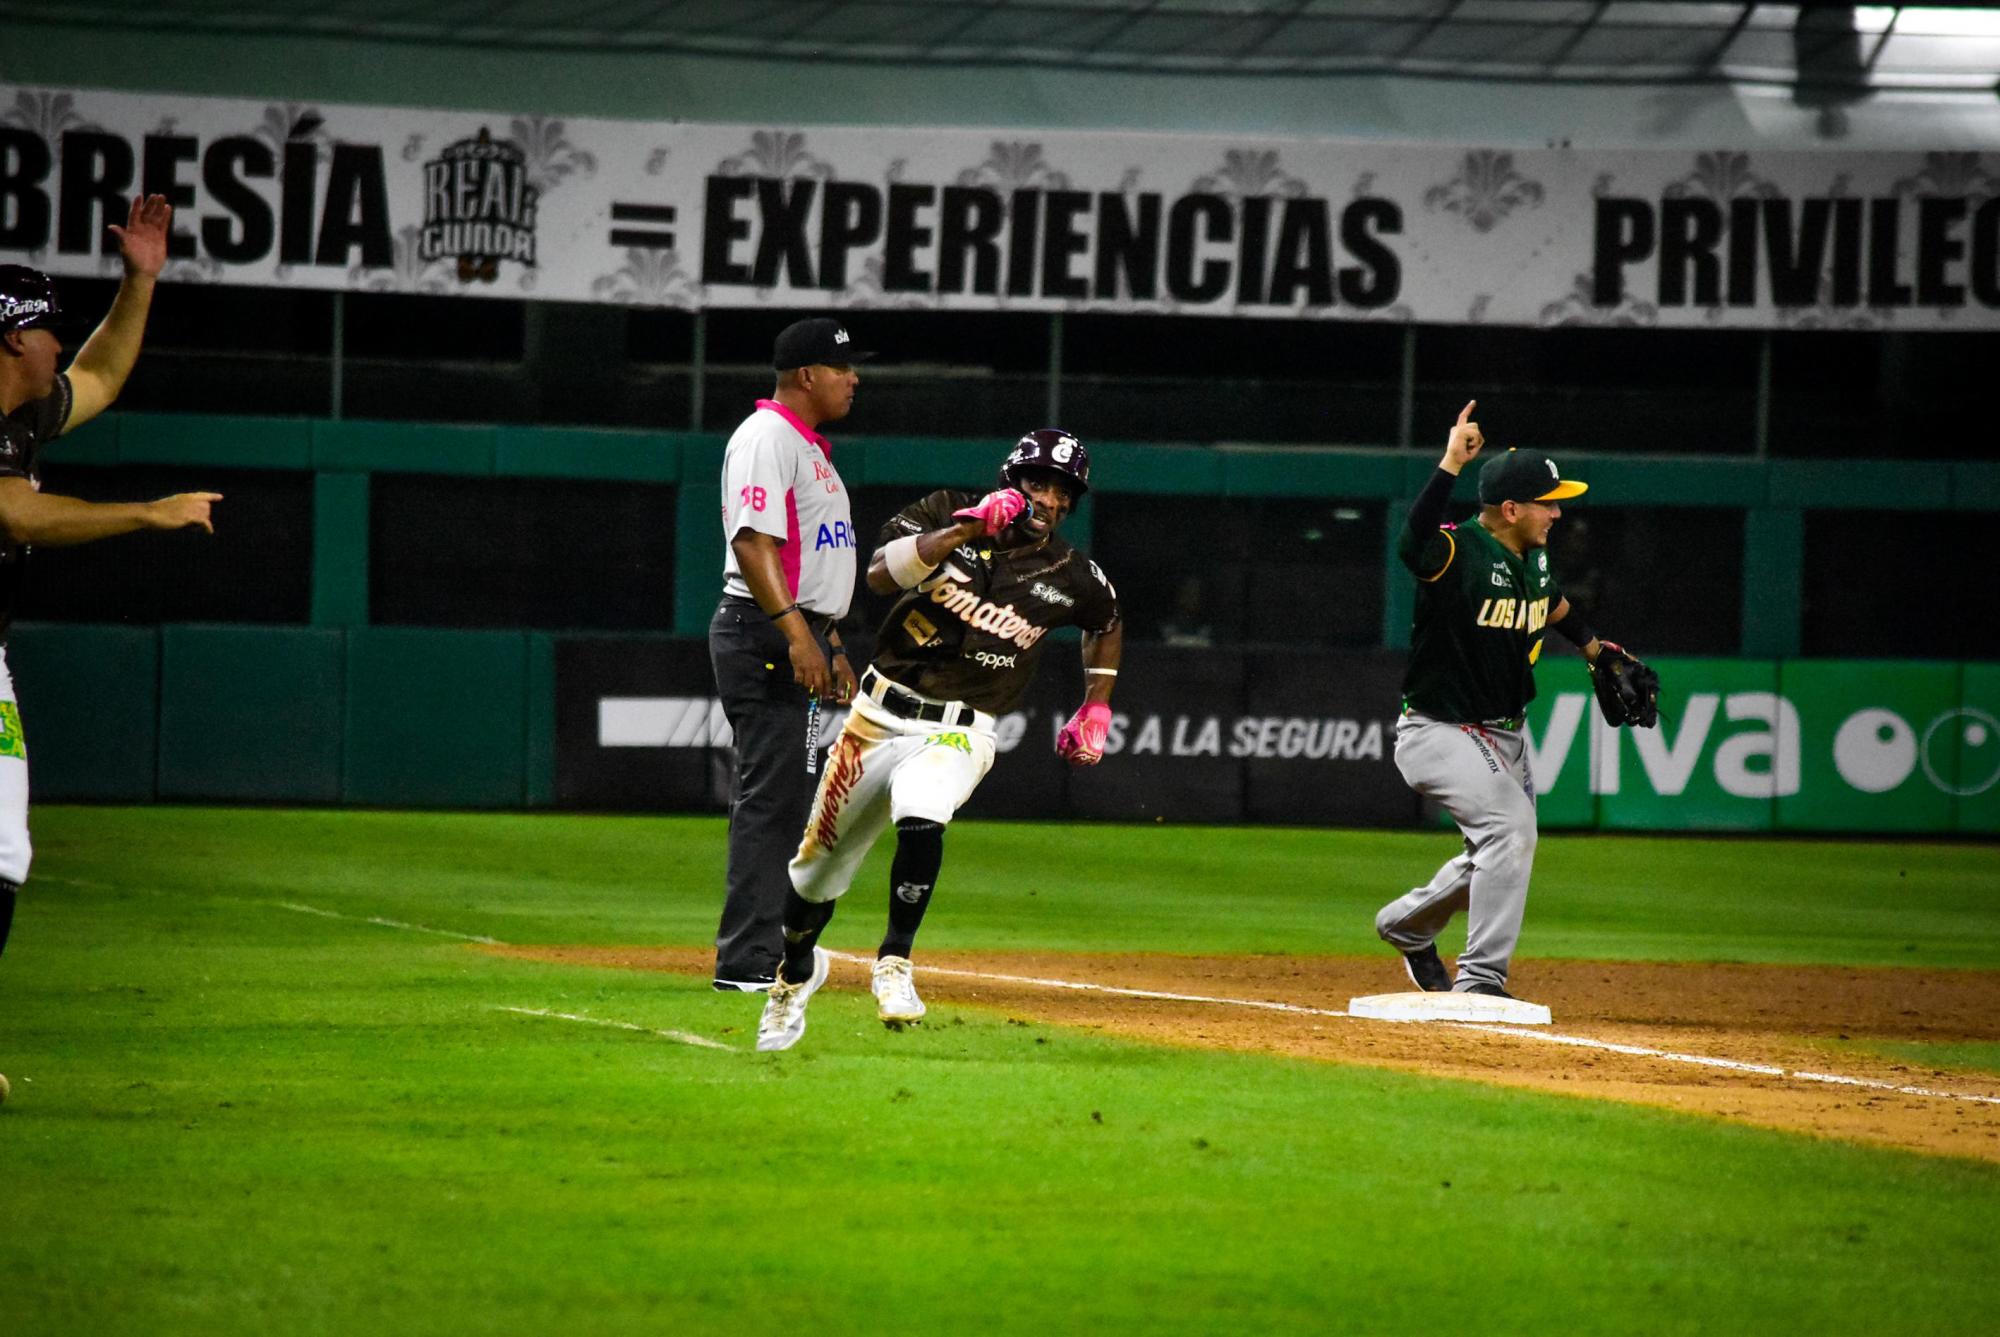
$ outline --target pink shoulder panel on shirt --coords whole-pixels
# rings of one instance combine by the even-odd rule
[[[817,446],[830,460],[832,452],[830,442],[825,438],[811,429],[787,407],[778,401],[767,399],[756,400],[756,408],[771,411],[782,417],[804,438]]]

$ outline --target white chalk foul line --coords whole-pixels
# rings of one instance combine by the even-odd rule
[[[1775,1065],[1752,1063],[1710,1056],[1686,1054],[1652,1048],[1528,1030],[1523,1028],[1472,1023],[1447,1023],[1457,1027],[1565,1045],[1594,1048],[1611,1052],[1677,1063],[1705,1066],[1800,1081],[1839,1085],[1923,1097],[2000,1106],[2000,1097],[1940,1090],[1843,1075],[1788,1069]]]
[[[915,968],[922,973],[1074,991],[1091,992],[1126,997],[1240,1007],[1292,1014],[1353,1019],[1345,1009],[1327,1009],[1270,1001],[1187,994],[1098,984],[1090,982],[1061,980],[980,972],[924,965]],[[872,958],[841,952],[828,952],[835,959],[869,965]]]
[[[695,1034],[675,1030],[651,1028],[633,1023],[543,1009],[496,1005],[495,1010],[528,1016],[562,1020],[605,1027],[650,1035],[697,1047],[716,1050],[733,1051],[732,1046]]]
[[[651,1028],[633,1023],[554,1011],[546,1009],[494,1005],[496,1010],[517,1014],[594,1025],[651,1035],[695,1047],[731,1051],[733,1047],[695,1034],[675,1030]],[[354,916],[293,902],[265,902],[279,908],[320,917],[433,935],[489,945],[508,945],[491,936],[462,933],[375,916]]]
[[[290,911],[326,918],[439,936],[490,945],[508,945],[490,936],[469,934],[399,921],[378,916],[355,916],[293,902],[274,901],[267,904]]]
[[[1941,1090],[1843,1075],[1787,1069],[1779,1065],[1740,1061],[1511,1026],[1466,1022],[1436,1022],[1431,1024],[1686,1065],[1709,1067],[1753,1075],[1845,1086],[1919,1097],[2000,1106],[2000,1097]],[[1268,1001],[1137,989],[1084,982],[999,974],[925,965],[917,967],[919,973],[1127,997],[1246,1008],[1292,1014],[1359,1020],[1346,1010],[1318,1008]],[[846,953],[829,953],[837,959],[866,964],[869,958]]]
[[[2000,1105],[2000,1097],[1906,1085],[1845,1075],[1786,1069],[1779,1065],[1748,1062],[1510,1026],[1464,1022],[1436,1022],[1431,1024],[1685,1065],[1708,1067],[1748,1074],[1985,1105]],[[1271,1001],[1139,989],[1088,982],[982,972],[925,965],[917,968],[925,974],[1125,997],[1244,1008],[1298,1015],[1360,1020],[1344,1009],[1328,1009]],[[458,933],[376,917],[351,916],[290,902],[269,902],[287,910],[494,945],[507,945],[491,937]],[[732,1047],[685,1033],[655,1030],[634,1024],[531,1009],[506,1008],[516,1012],[645,1032],[700,1046],[727,1050]],[[871,958],[851,953],[828,952],[834,959],[866,965]]]

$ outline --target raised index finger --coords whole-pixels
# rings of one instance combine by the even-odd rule
[[[1457,425],[1462,426],[1466,424],[1476,405],[1476,400],[1467,403],[1461,411],[1457,419]]]

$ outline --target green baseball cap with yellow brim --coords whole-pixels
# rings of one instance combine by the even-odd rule
[[[1479,501],[1485,505],[1496,505],[1506,501],[1559,501],[1575,497],[1585,492],[1588,485],[1580,481],[1563,479],[1554,461],[1546,454],[1531,450],[1510,449],[1488,461],[1481,470],[1478,481]]]

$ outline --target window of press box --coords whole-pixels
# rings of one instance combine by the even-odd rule
[[[1586,615],[1594,629],[1640,656],[1669,654],[1731,656],[1739,653],[1742,640],[1744,512],[1733,508],[1669,507],[1628,507],[1588,504],[1588,497],[1565,505],[1548,539],[1551,564],[1563,593]]]
[[[1106,314],[1065,317],[1061,425],[1091,438],[1152,441],[1394,445],[1399,431],[1403,330],[1399,325],[1316,319],[1261,320]]]
[[[519,361],[524,355],[528,303],[517,299],[355,291],[344,295],[345,352],[350,356],[428,359],[446,361]]]
[[[1805,512],[1802,650],[1806,656],[1954,660],[2000,660],[2000,596],[1981,573],[1983,555],[1997,516],[1985,514],[1875,510],[1814,510]]]
[[[1180,646],[1297,645],[1373,646],[1381,642],[1383,610],[1383,530],[1385,510],[1383,502],[1280,498],[1229,498],[1108,494],[1096,498],[1092,554],[1117,588],[1129,638]]]
[[[332,403],[332,293],[170,282],[158,289],[149,315],[144,349],[116,404],[123,412],[217,412],[287,416],[325,413]],[[108,311],[118,287],[115,281],[60,278],[57,283],[64,308],[83,327],[66,341],[65,356],[73,356],[89,329]]]
[[[1416,375],[1412,432],[1416,446],[1441,452],[1451,426],[1467,401],[1478,401],[1474,413],[1490,445],[1559,452],[1632,451],[1747,455],[1755,449],[1759,335],[1739,331],[1420,326],[1416,334]]]
[[[1865,332],[1809,330],[1773,332],[1770,449],[1773,454],[1810,457],[1925,459],[1990,459],[1991,449],[1987,434],[1966,430],[1966,424],[1982,419],[1989,411],[1981,397],[2000,358],[2000,332]]]
[[[370,610],[374,623],[444,627],[622,630],[666,630],[672,623],[676,491],[672,486],[615,481],[526,478],[481,478],[377,473],[370,487]]]
[[[180,492],[213,491],[224,495],[213,507],[214,535],[196,529],[167,532],[145,531],[74,547],[37,547],[28,560],[17,619],[140,624],[171,622],[302,623],[310,621],[313,524],[313,476],[303,472],[151,466],[100,467],[62,464],[52,459],[42,472],[45,491],[95,501],[148,500]]]
[[[334,293],[320,290],[257,287],[176,281],[170,268],[149,309],[144,353],[245,352],[267,355],[328,356],[332,347]],[[119,285],[116,280],[60,278],[57,286],[65,314],[91,327],[110,309]]]
[[[988,436],[1008,442],[1043,422],[1047,414],[1047,316],[1026,314],[914,312],[872,309],[854,312],[713,310],[707,313],[705,430],[728,432],[751,411],[756,400],[771,395],[775,376],[771,366],[774,337],[797,319],[836,315],[856,345],[877,355],[860,366],[860,384],[849,417],[824,426],[831,439],[860,435],[930,437]]]

